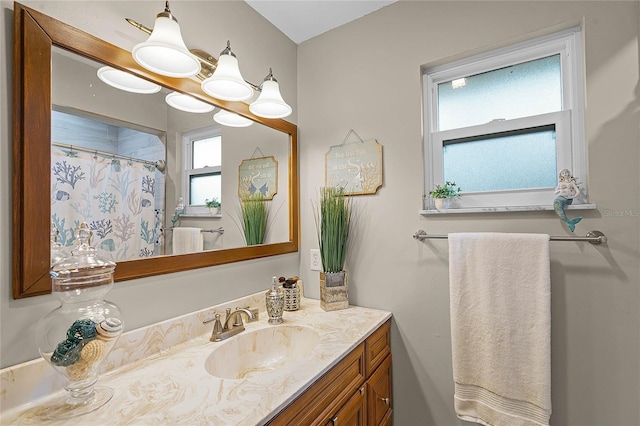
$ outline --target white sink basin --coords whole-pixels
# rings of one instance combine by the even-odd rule
[[[205,362],[205,370],[213,376],[225,379],[243,379],[273,372],[291,365],[301,358],[310,354],[319,342],[319,334],[313,329],[300,326],[281,325],[250,331],[245,331],[239,334],[217,348],[208,356]]]

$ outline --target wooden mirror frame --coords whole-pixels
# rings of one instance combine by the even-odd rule
[[[170,255],[118,262],[114,277],[116,281],[121,281],[296,252],[299,246],[299,202],[297,126],[282,119],[265,119],[252,114],[244,102],[227,102],[210,97],[202,91],[198,82],[190,79],[179,79],[160,76],[143,69],[133,59],[130,52],[110,44],[80,30],[18,3],[14,3],[13,140],[13,297],[17,299],[50,293],[50,207],[51,175],[44,172],[50,169],[51,147],[51,49],[55,46],[155,82],[170,89],[189,94],[199,99],[235,113],[289,135],[289,242],[217,250],[181,255]]]

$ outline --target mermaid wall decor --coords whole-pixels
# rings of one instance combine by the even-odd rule
[[[573,232],[575,229],[575,225],[582,220],[582,217],[568,218],[565,211],[566,206],[571,205],[574,199],[578,197],[580,193],[580,191],[577,180],[571,174],[570,170],[564,169],[559,172],[558,184],[554,192],[557,196],[554,200],[554,209],[556,213],[566,224],[569,229]]]

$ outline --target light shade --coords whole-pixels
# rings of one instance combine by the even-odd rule
[[[234,113],[229,112],[225,110],[222,110],[214,115],[214,120],[219,124],[231,127],[247,127],[253,124],[253,121]]]
[[[273,77],[271,69],[270,70],[269,75],[266,77],[261,86],[261,92],[257,100],[250,104],[249,108],[252,113],[258,116],[266,118],[283,118],[289,116],[293,109],[287,104],[284,101],[281,95],[278,82]]]
[[[180,28],[176,19],[171,14],[167,4],[165,11],[158,14],[151,34],[147,41],[133,46],[132,55],[136,62],[143,67],[155,73],[171,77],[189,77],[198,74],[201,68],[200,63],[196,56],[189,52],[182,38]]]
[[[105,83],[115,88],[130,92],[142,94],[150,94],[159,92],[162,88],[158,85],[128,73],[108,66],[103,66],[97,72],[98,78]]]
[[[465,86],[466,84],[466,78],[460,78],[451,81],[452,87],[453,89],[457,89]]]
[[[244,80],[240,72],[237,59],[231,51],[228,43],[226,48],[220,55],[216,69],[211,77],[204,80],[201,85],[202,89],[208,94],[218,99],[230,101],[241,101],[249,99],[253,94],[253,90],[249,84]]]
[[[186,112],[195,113],[205,113],[213,111],[215,108],[214,106],[205,102],[199,100],[191,96],[187,95],[177,92],[172,92],[166,96],[165,101],[172,107]]]

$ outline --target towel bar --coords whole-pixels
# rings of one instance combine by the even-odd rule
[[[587,233],[585,237],[571,236],[550,236],[550,241],[584,241],[588,242],[592,244],[601,244],[607,242],[607,238],[601,231],[594,230]],[[419,230],[414,233],[413,238],[418,240],[431,239],[446,239],[449,237],[445,235],[427,234],[427,232],[423,230]]]
[[[224,232],[223,226],[215,229],[203,229],[202,228],[201,233],[218,233],[223,234]],[[169,227],[164,230],[168,231],[173,231],[174,227]]]

